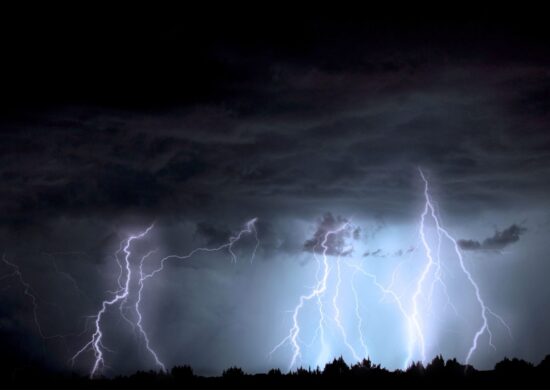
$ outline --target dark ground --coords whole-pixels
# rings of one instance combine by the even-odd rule
[[[221,377],[204,377],[195,375],[190,366],[176,366],[168,373],[149,371],[139,371],[132,375],[109,378],[98,378],[92,379],[78,374],[54,373],[41,367],[38,362],[27,362],[23,364],[8,358],[3,358],[1,375],[3,388],[76,388],[91,389],[104,388],[108,389],[133,388],[187,388],[206,389],[237,388],[256,389],[304,388],[311,389],[319,388],[382,389],[400,389],[447,388],[451,389],[470,388],[496,389],[501,388],[535,388],[542,389],[550,387],[550,354],[536,366],[523,360],[515,359],[506,359],[496,364],[493,371],[479,371],[472,367],[462,365],[454,359],[445,361],[442,357],[437,357],[425,367],[418,363],[413,365],[406,371],[389,371],[366,360],[350,367],[340,358],[326,365],[324,370],[301,369],[285,374],[276,368],[265,374],[246,374],[240,368],[234,367],[225,370]]]

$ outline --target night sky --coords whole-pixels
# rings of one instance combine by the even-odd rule
[[[254,372],[288,368],[292,351],[288,344],[269,357],[269,352],[289,333],[295,304],[315,283],[319,245],[327,231],[351,221],[354,228],[329,241],[326,254],[332,264],[359,260],[387,286],[396,267],[400,267],[396,288],[406,292],[426,258],[419,236],[420,216],[424,207],[424,186],[418,168],[426,175],[440,220],[456,240],[488,306],[506,321],[512,333],[491,317],[494,350],[484,334],[470,363],[486,369],[507,355],[537,362],[550,352],[550,325],[548,235],[550,231],[550,48],[544,19],[520,14],[505,18],[459,14],[453,19],[395,16],[381,10],[279,9],[275,2],[254,9],[213,5],[170,12],[72,10],[70,17],[53,9],[5,12],[0,29],[0,95],[0,245],[4,259],[20,267],[21,275],[38,297],[36,308],[9,264],[0,263],[0,336],[3,350],[21,359],[37,359],[56,371],[71,369],[69,358],[88,342],[93,332],[90,319],[117,287],[118,267],[115,256],[123,241],[154,224],[151,234],[133,247],[134,255],[158,249],[150,262],[170,254],[185,254],[197,247],[222,245],[254,217],[260,244],[251,263],[256,241],[250,234],[235,244],[236,264],[227,251],[202,254],[182,262],[171,262],[143,288],[143,322],[153,345],[167,366],[190,363],[198,373],[215,374],[232,365]],[[460,316],[442,304],[425,316],[430,337],[428,358],[440,353],[464,362],[480,313],[455,268],[457,260],[449,246],[442,247],[449,287]],[[365,332],[372,360],[392,369],[401,367],[405,355],[400,321],[389,298],[382,299],[366,279],[354,278],[346,266],[341,270],[359,286]],[[113,306],[104,318],[106,376],[156,367],[141,339]],[[353,340],[356,335],[350,283],[343,282],[340,297],[342,318]],[[313,304],[303,313],[304,343],[314,339],[315,310]],[[329,356],[350,355],[332,325]],[[73,369],[88,374],[94,359],[90,351],[77,359]],[[306,366],[319,364],[318,347],[311,345],[300,362]]]

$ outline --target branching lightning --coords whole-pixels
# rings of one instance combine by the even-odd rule
[[[301,295],[291,311],[291,326],[285,336],[270,352],[270,356],[287,346],[290,350],[289,371],[304,363],[304,351],[316,348],[316,366],[322,366],[341,348],[357,363],[377,351],[367,341],[372,341],[367,331],[372,327],[365,320],[364,311],[371,308],[364,304],[365,290],[377,300],[374,304],[389,304],[390,309],[398,318],[397,326],[403,346],[399,360],[405,369],[416,360],[426,363],[433,353],[434,325],[449,308],[456,317],[461,319],[460,306],[453,303],[448,275],[461,280],[472,293],[472,300],[468,302],[476,314],[475,320],[470,322],[475,326],[468,348],[464,353],[464,361],[469,364],[485,337],[490,347],[495,348],[492,324],[500,324],[512,338],[511,329],[502,317],[489,308],[482,296],[482,290],[465,262],[457,241],[443,226],[431,196],[429,183],[423,171],[418,169],[423,185],[423,206],[419,215],[418,241],[422,251],[421,258],[414,262],[401,262],[384,274],[380,274],[377,268],[364,259],[353,259],[351,250],[332,251],[330,240],[337,237],[348,237],[352,224],[348,220],[319,236],[312,251],[317,267],[313,286]],[[255,240],[250,257],[250,264],[255,259],[260,243],[254,217],[224,243],[213,247],[197,247],[184,254],[158,255],[158,248],[145,253],[135,249],[134,244],[150,237],[153,224],[137,234],[130,235],[121,242],[114,256],[118,269],[114,291],[108,291],[108,297],[102,300],[97,311],[86,319],[86,332],[91,332],[86,342],[70,359],[73,364],[85,354],[90,354],[93,359],[89,375],[95,377],[107,367],[106,358],[113,351],[105,345],[105,319],[112,311],[123,320],[147,352],[150,363],[165,373],[167,369],[147,331],[143,308],[148,282],[165,269],[166,261],[187,261],[202,253],[224,252],[229,255],[231,263],[238,263],[236,244],[248,235]],[[0,279],[13,277],[22,285],[25,296],[32,302],[34,323],[42,339],[63,338],[67,335],[48,335],[43,331],[38,314],[39,297],[22,274],[19,266],[9,261],[4,254],[1,261],[13,271]],[[57,264],[52,262],[55,272],[69,281],[80,294],[86,296],[71,275],[58,269]],[[305,318],[308,308],[314,309],[313,327]],[[405,265],[411,267],[405,277],[401,271]],[[352,297],[350,306],[345,303],[346,293]],[[313,334],[313,341],[303,340]],[[447,255],[442,248],[453,251]]]
[[[103,301],[99,311],[92,317],[94,321],[94,331],[89,341],[72,356],[71,360],[73,364],[82,354],[88,351],[93,351],[94,361],[90,373],[90,377],[95,377],[99,371],[107,367],[105,363],[105,351],[110,352],[103,342],[104,335],[101,324],[104,316],[110,307],[117,305],[122,318],[131,325],[133,331],[137,330],[143,341],[147,350],[153,358],[157,367],[162,371],[166,371],[166,366],[160,359],[157,352],[152,348],[150,339],[143,325],[143,315],[141,307],[145,282],[163,270],[165,262],[169,260],[186,260],[191,258],[199,252],[216,252],[227,250],[233,263],[237,263],[237,256],[233,250],[234,245],[245,235],[253,235],[256,241],[250,261],[253,261],[260,243],[255,224],[258,219],[254,218],[246,223],[243,229],[235,235],[230,237],[227,243],[214,248],[200,247],[193,250],[185,255],[171,255],[161,258],[158,266],[148,273],[144,272],[144,264],[157,250],[150,251],[139,259],[137,266],[137,271],[133,269],[131,247],[133,242],[144,239],[153,228],[153,224],[137,235],[132,235],[122,242],[115,256],[120,272],[117,278],[118,290],[112,293],[112,297]],[[136,319],[131,318],[125,312],[131,307]],[[129,298],[135,299],[135,304],[128,306]],[[138,291],[133,291],[135,283]]]
[[[132,271],[130,263],[130,248],[132,241],[145,237],[153,227],[153,224],[144,231],[137,235],[133,235],[124,241],[124,245],[121,245],[122,250],[125,254],[124,259],[125,267],[121,265],[117,251],[116,259],[120,266],[122,275],[124,268],[126,269],[126,275],[122,278],[119,274],[118,282],[120,289],[116,291],[113,298],[102,301],[101,308],[95,316],[95,330],[90,341],[77,351],[70,361],[74,362],[81,354],[92,348],[95,359],[92,369],[90,373],[90,377],[94,377],[99,368],[105,368],[104,355],[104,350],[107,350],[103,344],[103,333],[101,327],[101,321],[109,306],[119,303],[122,304],[129,294],[130,283],[132,275]]]
[[[14,271],[10,273],[2,276],[0,279],[3,279],[11,277],[15,277],[19,282],[23,288],[24,295],[28,297],[32,304],[33,321],[40,336],[43,340],[58,339],[64,340],[68,335],[57,334],[49,335],[45,333],[41,324],[38,313],[39,307],[38,303],[40,299],[37,294],[28,281],[24,278],[19,266],[13,263],[6,258],[4,253],[1,260]],[[47,304],[58,307],[51,303]]]
[[[360,299],[356,286],[356,280],[357,272],[356,270],[352,276],[351,284],[351,288],[353,293],[354,301],[355,315],[357,322],[357,330],[359,337],[359,342],[362,348],[363,352],[363,356],[369,356],[369,349],[367,345],[363,331],[363,318],[361,314],[361,310]]]
[[[402,283],[398,293],[395,286],[400,263],[394,268],[389,285],[384,285],[376,274],[367,270],[364,260],[360,261],[343,261],[353,272],[347,276],[351,278],[349,285],[353,294],[354,327],[347,327],[342,321],[342,308],[339,303],[342,282],[341,257],[336,258],[334,267],[329,264],[327,256],[327,242],[330,235],[336,234],[346,228],[348,223],[333,231],[327,232],[321,245],[323,249],[323,260],[317,274],[322,270],[322,277],[317,276],[317,283],[308,294],[302,295],[293,311],[291,327],[287,336],[271,350],[270,356],[287,343],[293,348],[288,370],[294,368],[302,354],[300,334],[304,326],[300,320],[300,314],[306,304],[310,301],[316,302],[320,321],[316,334],[324,335],[326,322],[322,302],[327,291],[334,291],[332,302],[333,319],[344,345],[351,353],[352,358],[357,361],[367,357],[370,351],[365,339],[361,299],[356,282],[357,276],[363,276],[382,296],[380,303],[387,302],[394,304],[402,320],[402,328],[406,342],[406,356],[403,367],[407,368],[418,357],[422,363],[426,363],[428,356],[429,321],[433,320],[426,314],[433,313],[435,297],[440,291],[445,303],[443,310],[449,307],[457,317],[461,317],[459,311],[452,301],[449,290],[444,279],[447,268],[442,257],[442,244],[445,239],[452,244],[461,275],[473,290],[475,297],[474,303],[479,309],[479,319],[480,325],[473,335],[472,341],[464,360],[468,364],[478,347],[480,337],[487,333],[489,345],[494,348],[493,333],[490,327],[489,317],[495,318],[511,336],[511,330],[502,317],[490,310],[482,298],[480,288],[465,263],[457,242],[441,224],[429,192],[429,184],[423,172],[419,170],[424,187],[423,193],[425,202],[421,213],[418,234],[426,258],[419,271],[415,271],[411,290],[407,287],[409,283]],[[318,362],[327,361],[325,354],[330,347],[322,337]],[[427,231],[427,222],[432,223],[435,228],[437,245],[433,247]],[[328,286],[332,267],[336,268],[336,280],[334,285]],[[347,330],[354,329],[357,337],[351,340]],[[448,262],[453,260],[451,255]]]
[[[339,255],[336,261],[337,275],[337,279],[335,291],[332,302],[334,311],[334,320],[339,330],[342,337],[344,343],[351,353],[355,361],[361,360],[358,354],[348,340],[348,336],[345,328],[340,318],[341,314],[340,309],[338,304],[338,300],[340,293],[340,289],[342,280],[341,273],[341,263]]]
[[[452,244],[458,260],[461,270],[474,290],[476,299],[480,309],[481,325],[473,337],[471,346],[464,361],[468,364],[478,345],[479,338],[486,332],[489,338],[489,345],[494,348],[495,347],[492,341],[493,336],[488,319],[488,314],[494,316],[506,329],[511,336],[510,328],[502,318],[489,309],[482,298],[479,286],[466,266],[461,252],[457,242],[450,234],[447,230],[442,227],[438,218],[429,193],[429,184],[423,172],[419,169],[420,175],[424,183],[425,208],[421,216],[420,234],[426,253],[428,260],[426,267],[418,284],[417,289],[413,298],[414,306],[414,317],[418,318],[417,302],[419,297],[422,293],[422,282],[425,277],[434,263],[431,255],[432,251],[426,239],[425,230],[425,218],[429,213],[435,225],[440,242],[442,235],[448,239]],[[441,280],[440,272],[441,268],[438,256],[436,275],[436,280],[444,286],[444,284]],[[425,355],[424,346],[422,346],[423,362],[425,359]],[[444,290],[448,297],[446,287]]]
[[[315,286],[309,294],[303,295],[299,298],[299,303],[294,309],[292,318],[293,324],[287,336],[271,350],[270,355],[274,353],[281,347],[288,342],[291,344],[293,352],[289,367],[289,371],[296,363],[297,359],[302,355],[299,337],[301,329],[299,319],[300,313],[306,303],[311,300],[315,299],[317,304],[319,315],[319,326],[318,330],[321,336],[321,341],[322,349],[326,354],[327,348],[324,338],[324,333],[325,315],[322,302],[323,296],[327,289],[327,284],[330,273],[330,268],[327,253],[329,249],[327,244],[330,236],[337,234],[347,229],[350,223],[345,223],[337,229],[328,232],[324,235],[324,239],[321,243],[323,260],[322,263],[322,276],[318,278]]]

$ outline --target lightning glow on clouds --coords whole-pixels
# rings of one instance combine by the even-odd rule
[[[281,357],[290,352],[286,368],[292,370],[302,365],[322,367],[335,357],[342,355],[350,363],[367,358],[382,362],[384,354],[377,339],[396,340],[389,353],[400,362],[397,366],[405,368],[416,361],[426,362],[442,350],[439,340],[442,331],[459,332],[467,345],[463,352],[463,362],[469,363],[484,344],[496,349],[493,327],[498,326],[511,337],[511,329],[504,319],[487,305],[480,285],[464,259],[458,242],[442,224],[425,175],[420,169],[424,201],[418,222],[418,248],[403,242],[400,246],[410,249],[396,251],[395,256],[401,258],[398,263],[387,261],[387,255],[374,248],[353,248],[361,230],[349,220],[341,218],[325,218],[324,230],[319,230],[313,239],[307,240],[304,249],[312,254],[316,267],[314,285],[299,296],[297,304],[291,311],[291,325],[286,334],[269,352],[269,362],[275,356]],[[231,263],[237,263],[239,257],[234,250],[235,245],[247,236],[255,240],[250,255],[250,263],[255,259],[260,243],[257,227],[257,217],[247,222],[242,229],[217,246],[198,247],[183,255],[172,254],[158,257],[158,248],[147,251],[133,248],[140,241],[150,246],[150,233],[154,228],[153,224],[122,241],[114,257],[119,271],[116,279],[117,289],[110,292],[95,314],[87,317],[93,328],[89,339],[70,357],[71,364],[91,355],[90,377],[105,373],[112,350],[105,340],[107,313],[117,314],[145,348],[151,363],[159,370],[166,371],[168,366],[150,338],[144,319],[146,315],[144,296],[147,283],[163,271],[167,261],[184,261],[193,259],[198,254],[227,253]],[[30,284],[24,279],[19,267],[4,256],[2,261],[13,270],[2,278],[15,277],[23,287],[33,306],[33,320],[42,338],[64,338],[63,334],[51,336],[45,334],[38,318],[38,298]],[[457,323],[467,317],[469,326],[448,325],[449,314]],[[55,271],[80,289],[70,274],[59,271],[56,264]],[[469,291],[462,299],[456,300],[457,280],[461,283],[459,291]]]
[[[357,274],[364,276],[364,282],[369,284],[374,288],[367,291],[383,296],[380,302],[392,303],[401,320],[402,339],[405,340],[401,348],[404,356],[402,367],[406,368],[417,359],[426,364],[429,352],[434,356],[440,353],[440,349],[432,341],[436,339],[437,324],[432,323],[440,317],[432,314],[436,310],[444,310],[449,306],[458,318],[459,313],[449,294],[449,289],[445,281],[447,263],[454,262],[458,264],[458,275],[451,275],[452,278],[463,278],[468,286],[474,293],[474,298],[465,306],[477,308],[477,315],[470,321],[478,326],[471,335],[470,346],[464,356],[464,361],[468,364],[478,349],[480,338],[486,334],[488,346],[494,347],[490,316],[511,335],[510,328],[503,318],[488,307],[484,300],[479,286],[465,262],[457,242],[441,224],[429,191],[429,183],[423,172],[419,170],[424,187],[424,207],[420,217],[418,234],[424,251],[424,258],[418,271],[406,274],[413,280],[396,283],[396,279],[399,268],[403,263],[399,263],[391,273],[391,280],[387,285],[381,282],[377,273],[368,270],[364,260],[345,260],[345,263],[353,272],[347,274],[346,285],[352,286],[354,322],[343,324],[341,317],[343,312],[349,305],[340,306],[339,299],[342,282],[342,259],[340,255],[334,255],[329,258],[327,243],[330,237],[350,228],[350,222],[343,223],[337,229],[326,232],[320,245],[323,249],[323,270],[321,279],[317,275],[317,284],[307,293],[301,296],[293,311],[291,328],[287,336],[271,350],[270,356],[287,344],[291,346],[291,356],[288,369],[296,368],[298,364],[311,364],[311,361],[300,361],[303,354],[303,348],[311,348],[312,344],[305,344],[299,337],[304,329],[311,326],[311,319],[303,319],[300,315],[306,304],[315,305],[322,335],[326,334],[326,315],[323,303],[327,295],[332,295],[333,325],[339,334],[351,360],[356,362],[368,357],[371,349],[365,339],[365,324],[362,318],[362,298],[356,287]],[[322,337],[315,364],[321,366],[327,362],[326,351],[332,347]],[[442,244],[444,239],[450,242],[453,250],[442,259]],[[436,308],[436,295],[440,296],[445,305]],[[346,330],[356,328],[356,337],[352,340]],[[396,288],[397,283],[400,286],[408,286],[412,284],[412,288]],[[336,268],[335,278],[331,278],[331,271]],[[333,344],[339,344],[336,340],[332,339]],[[428,228],[428,221],[434,226]],[[327,286],[331,280],[334,286]],[[435,230],[435,240],[431,237]],[[357,351],[363,351],[360,355]]]
[[[117,280],[120,288],[115,292],[113,297],[102,302],[101,308],[94,317],[95,329],[90,340],[74,354],[70,361],[74,363],[84,352],[93,351],[94,359],[90,373],[90,377],[94,377],[99,370],[106,367],[104,351],[110,351],[103,343],[102,319],[109,307],[118,304],[121,317],[131,325],[132,329],[137,328],[145,343],[146,348],[153,358],[157,367],[162,371],[166,371],[166,366],[160,359],[156,351],[151,347],[151,343],[142,323],[143,316],[141,309],[142,292],[145,282],[163,270],[165,262],[169,260],[187,260],[200,252],[216,252],[227,250],[233,262],[237,262],[237,257],[233,250],[234,244],[247,234],[253,235],[256,241],[251,260],[252,262],[259,244],[255,224],[258,219],[254,218],[246,223],[245,227],[235,235],[230,237],[227,243],[213,248],[199,247],[184,255],[171,255],[161,258],[158,263],[158,267],[149,273],[143,273],[143,263],[157,251],[153,250],[141,257],[138,263],[138,274],[134,276],[131,247],[133,241],[144,239],[152,229],[153,225],[136,235],[131,235],[121,243],[121,249],[114,255],[120,267],[120,273]],[[128,299],[132,293],[131,286],[133,280],[137,280],[138,288],[136,301],[133,307],[136,317],[135,321],[127,317],[124,312]],[[120,251],[124,253],[121,260],[119,255]]]

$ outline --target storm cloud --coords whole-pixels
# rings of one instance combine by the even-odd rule
[[[349,244],[349,239],[353,237],[356,240],[359,236],[359,229],[351,226],[346,226],[350,221],[340,216],[334,216],[330,213],[326,213],[319,221],[312,238],[305,241],[304,246],[304,250],[306,251],[335,256],[350,256],[354,248]]]
[[[500,24],[473,21],[461,26],[445,21],[415,25],[365,19],[364,12],[287,12],[274,7],[251,18],[216,7],[217,11],[176,13],[172,20],[112,16],[80,18],[29,16],[1,24],[0,42],[3,47],[0,134],[0,246],[46,302],[63,302],[67,318],[40,305],[39,318],[50,318],[44,331],[82,334],[80,319],[96,312],[107,291],[116,289],[118,266],[114,258],[122,240],[155,222],[149,244],[164,254],[185,254],[198,245],[220,245],[247,221],[256,218],[259,244],[255,261],[229,262],[226,252],[192,259],[186,268],[167,262],[167,270],[144,289],[145,323],[153,342],[170,364],[190,363],[201,372],[217,373],[231,365],[260,370],[268,345],[284,332],[282,318],[312,278],[308,266],[328,232],[351,220],[355,227],[327,237],[327,255],[361,259],[384,277],[385,268],[400,260],[404,275],[422,262],[422,244],[416,240],[423,203],[419,166],[430,180],[430,191],[447,229],[460,237],[474,237],[459,241],[466,257],[490,256],[514,243],[518,262],[497,267],[490,262],[476,262],[473,271],[493,307],[514,320],[515,343],[479,358],[488,367],[499,352],[539,360],[550,348],[547,283],[546,238],[549,233],[550,101],[550,46],[545,36],[546,19],[520,29],[515,20]],[[43,350],[32,317],[32,308],[17,283],[5,283],[0,311],[1,341],[16,337],[31,356]],[[111,361],[122,372],[149,368],[147,359],[122,349]],[[234,248],[239,258],[249,258],[257,242],[249,236]],[[485,239],[487,223],[504,226],[529,216],[529,226],[514,224]],[[66,367],[68,349],[53,352],[56,367]],[[83,345],[76,335],[67,342],[72,353]],[[83,293],[65,294],[75,280]],[[12,271],[0,263],[0,278]],[[243,328],[251,341],[243,345]]]
[[[502,231],[496,230],[493,236],[487,238],[482,241],[467,239],[458,240],[459,247],[465,250],[492,250],[499,251],[510,245],[519,241],[521,235],[525,233],[528,230],[526,228],[516,224],[513,224]]]
[[[3,118],[0,174],[3,190],[0,204],[4,226],[33,224],[62,215],[96,215],[107,219],[136,214],[172,217],[174,213],[191,215],[213,206],[223,208],[236,203],[275,213],[276,205],[306,204],[292,211],[314,216],[324,212],[318,205],[336,199],[368,213],[392,219],[406,217],[416,183],[415,167],[423,166],[448,193],[446,209],[458,214],[475,214],[486,207],[506,208],[521,201],[544,205],[548,189],[546,167],[550,164],[548,122],[548,58],[535,41],[509,48],[497,52],[489,50],[496,43],[489,37],[476,37],[477,46],[472,49],[453,34],[440,36],[441,42],[426,42],[427,32],[410,32],[411,43],[385,39],[383,47],[360,26],[343,22],[337,25],[348,39],[336,43],[323,34],[315,41],[299,22],[293,32],[303,37],[295,51],[260,49],[239,39],[220,46],[214,36],[204,42],[206,48],[187,58],[165,49],[174,68],[146,68],[147,63],[129,61],[143,51],[149,59],[166,44],[164,35],[154,36],[159,46],[131,46],[129,58],[114,54],[110,59],[143,75],[134,87],[126,73],[119,76],[130,84],[96,81],[105,87],[104,94],[84,80],[74,95],[72,82],[53,87],[47,109],[19,108]],[[194,95],[195,87],[188,89],[189,73],[203,66],[210,76],[198,77],[201,93]],[[161,94],[146,76],[151,72],[173,77]],[[283,44],[291,37],[274,35],[260,28],[268,42]],[[145,89],[137,103],[126,96],[138,86]],[[188,38],[176,28],[169,41]],[[10,57],[7,65],[15,66],[26,58]],[[177,86],[188,94],[179,101]],[[87,94],[99,102],[90,102],[80,97]],[[105,100],[107,96],[119,97],[115,103]],[[119,73],[106,73],[115,81]],[[61,97],[72,97],[70,105]],[[516,49],[527,55],[518,58]],[[440,54],[432,55],[435,46]]]

